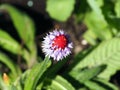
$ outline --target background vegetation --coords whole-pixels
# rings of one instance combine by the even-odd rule
[[[36,44],[42,41],[40,38],[39,41],[35,42],[36,36],[36,25],[37,25],[34,21],[31,16],[24,11],[19,9],[13,5],[7,4],[0,4],[0,15],[7,14],[10,19],[12,23],[11,28],[13,25],[17,33],[14,37],[11,30],[10,32],[1,27],[0,28],[0,89],[3,90],[57,90],[114,90],[118,90],[120,86],[120,74],[116,74],[120,69],[120,0],[75,0],[46,0],[46,11],[48,14],[50,19],[54,21],[66,23],[71,17],[74,17],[74,23],[76,24],[81,23],[85,25],[87,29],[82,35],[89,45],[87,48],[77,53],[71,55],[72,58],[68,57],[58,62],[54,62],[51,58],[51,60],[47,57],[43,57],[43,55],[37,52],[40,52]],[[113,79],[113,75],[118,75],[118,78]],[[45,30],[39,30],[42,32]],[[76,48],[75,44],[73,48]],[[69,60],[71,62],[68,64]],[[115,84],[114,80],[117,82]]]

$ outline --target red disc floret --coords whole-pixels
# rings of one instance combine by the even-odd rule
[[[56,36],[53,40],[52,46],[55,47],[53,46],[58,47],[54,49],[60,48],[63,49],[65,48],[67,44],[67,40],[65,35],[58,35],[60,36]]]

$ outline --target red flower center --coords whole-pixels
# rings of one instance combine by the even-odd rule
[[[58,37],[57,35],[53,41],[52,47],[53,46],[57,46],[59,48],[64,49],[65,48],[67,44],[67,40],[65,36],[66,35],[59,35]],[[55,49],[56,49],[56,48],[55,47]]]

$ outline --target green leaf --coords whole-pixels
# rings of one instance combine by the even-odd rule
[[[18,42],[13,39],[9,34],[2,30],[0,30],[0,46],[3,46],[1,47],[15,54],[17,54],[21,53],[21,47]]]
[[[100,85],[92,81],[87,81],[86,83],[85,81],[85,86],[86,86],[91,90],[109,90],[107,89],[106,89]]]
[[[103,0],[87,0],[88,3],[92,9],[97,15],[100,19],[103,19],[102,10],[101,12],[100,6],[104,5],[103,4]]]
[[[95,35],[96,34],[91,31],[92,30],[87,30],[84,34],[83,36],[85,40],[86,39],[91,45],[96,45],[98,43],[96,42],[97,36]]]
[[[29,16],[28,16],[24,13],[22,13],[14,7],[6,4],[4,4],[0,6],[0,10],[4,10],[7,11],[10,16],[17,31],[23,42],[24,43],[25,43],[32,52],[33,48],[32,48],[34,44],[34,40],[35,34],[34,36],[35,32],[35,29],[33,21],[31,20]]]
[[[14,78],[14,79],[18,77],[17,76],[21,74],[21,71],[19,67],[13,63],[11,59],[7,56],[4,54],[0,52],[0,62],[4,63],[11,71]]]
[[[47,74],[51,76],[48,77],[54,77],[57,73],[67,61],[68,58],[66,58],[62,60],[57,62],[56,64],[52,65],[53,66],[49,69]]]
[[[98,79],[92,80],[94,81],[89,81],[85,82],[85,86],[86,86],[91,89],[94,90],[118,90],[118,88],[109,82],[105,80],[97,78]]]
[[[14,54],[18,54],[23,56],[23,57],[27,62],[28,64],[29,62],[28,63],[29,60],[29,54],[27,50],[26,49],[22,49],[19,43],[15,40],[7,33],[4,31],[0,29],[0,46],[10,52]]]
[[[88,30],[91,30],[99,39],[104,40],[111,39],[112,38],[112,34],[111,29],[106,21],[104,16],[102,12],[101,6],[103,6],[103,0],[99,1],[101,0],[87,0],[88,3],[92,10],[93,11],[89,12],[86,13],[84,21],[88,28]]]
[[[46,10],[52,18],[53,18],[59,21],[66,21],[70,16],[74,8],[75,0],[47,0],[47,6]]]
[[[79,70],[75,71],[75,70],[69,73],[70,75],[81,83],[84,83],[89,80],[98,75],[105,67],[103,66],[99,66],[97,67],[89,68],[81,71]]]
[[[120,38],[116,38],[106,41],[103,42],[93,51],[82,60],[77,64],[76,65],[72,70],[75,71],[73,70],[78,70],[83,68],[86,67],[92,67],[105,64],[106,65],[107,65],[106,69],[99,75],[99,77],[104,78],[108,80],[109,80],[111,75],[116,74],[114,73],[118,70],[120,70]]]
[[[37,64],[33,67],[28,75],[28,76],[25,81],[25,83],[24,90],[35,90],[36,85],[38,81],[47,69],[49,66],[50,68],[51,62],[49,59],[49,57],[46,57],[44,61],[40,63]]]
[[[52,79],[47,78],[45,81],[45,85],[46,84],[48,85],[45,87],[43,87],[47,90],[75,90],[75,88],[66,80],[62,77],[58,75],[54,78]]]
[[[96,37],[102,40],[107,40],[112,38],[112,33],[110,28],[104,18],[104,17],[101,16],[101,18],[98,18],[98,15],[94,12],[91,12],[87,13],[85,17],[84,22],[87,26],[89,31],[90,29],[92,33],[96,35],[94,36],[98,36]]]
[[[115,6],[115,10],[117,17],[119,17],[120,19],[120,0],[116,0]]]
[[[18,90],[23,90],[23,87],[25,83],[25,81],[28,76],[30,72],[30,69],[27,70],[19,76],[16,80],[15,82],[14,80],[14,85],[17,89]]]
[[[104,0],[95,0],[97,6],[102,7],[104,4]],[[96,6],[95,5],[95,7],[96,7]]]
[[[48,76],[43,75],[46,77],[52,78],[56,76],[57,72],[59,72],[59,71],[66,62],[67,62],[68,58],[66,58],[58,62],[51,66],[52,67],[48,69],[50,70],[47,70],[46,75]],[[42,88],[43,84],[44,83],[40,83],[37,87],[37,90],[40,90]]]
[[[75,61],[71,63],[70,67],[66,68],[68,69],[63,73],[63,76],[67,77],[65,76],[69,74],[68,73],[74,72],[73,68],[77,65],[75,64],[78,64],[80,61],[81,60],[89,54],[94,48],[95,47],[91,47],[89,48],[84,50],[75,55],[73,59]]]
[[[22,12],[21,12],[14,7],[10,5],[6,4],[2,4],[0,7],[0,10],[4,10],[4,11],[8,12],[9,16],[10,16],[15,27],[23,43],[24,44],[26,45],[30,52],[29,54],[27,51],[23,50],[22,54],[21,54],[25,59],[27,61],[28,67],[32,67],[33,64],[36,63],[37,52],[35,42],[34,43],[35,35],[35,27],[33,22],[31,18],[26,14]],[[18,49],[17,51],[19,51]]]
[[[14,85],[10,85],[9,88],[9,90],[18,90]]]
[[[106,87],[107,89],[108,90],[118,90],[117,86],[116,86],[109,82],[103,79],[97,78],[93,80],[98,81],[96,82],[101,83],[101,85]]]

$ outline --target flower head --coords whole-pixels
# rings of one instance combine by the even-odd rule
[[[72,41],[71,43],[69,36],[62,30],[58,30],[60,31],[54,30],[56,31],[50,32],[49,35],[48,33],[46,37],[44,37],[44,41],[42,43],[42,48],[44,49],[42,49],[46,56],[52,57],[53,59],[58,61],[69,55],[71,52],[71,50],[73,47]]]

